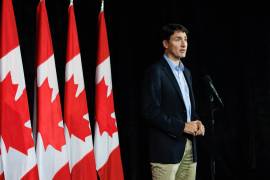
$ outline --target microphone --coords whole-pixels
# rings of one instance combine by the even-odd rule
[[[212,80],[209,75],[205,75],[203,79],[204,79],[204,80],[208,85],[209,89],[211,92],[211,94],[215,94],[214,95],[218,101],[221,106],[224,107],[224,105],[214,86]]]

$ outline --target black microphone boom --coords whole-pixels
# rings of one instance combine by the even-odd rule
[[[206,75],[205,74],[204,79],[208,85],[210,92],[211,90],[211,94],[213,94],[216,98],[217,99],[219,104],[223,107],[224,107],[223,101],[222,100],[218,94],[212,82],[212,80],[209,75]]]

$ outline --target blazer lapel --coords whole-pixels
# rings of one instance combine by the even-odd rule
[[[161,59],[161,63],[163,66],[163,68],[165,72],[169,78],[175,89],[178,93],[183,102],[184,102],[183,97],[183,96],[180,89],[176,79],[175,78],[175,77],[169,65],[164,58]]]
[[[183,72],[185,78],[188,85],[189,91],[191,91],[191,87],[190,76],[188,74],[186,68]]]
[[[191,79],[189,78],[191,78],[189,74],[188,75],[187,70],[184,70],[184,74],[186,81],[188,85],[189,90],[189,94],[191,103],[191,107],[194,107],[194,101],[195,103],[194,99],[193,90],[191,84]]]

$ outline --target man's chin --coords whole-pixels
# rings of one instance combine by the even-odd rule
[[[184,55],[181,55],[179,56],[180,58],[181,59],[186,57],[185,53]]]

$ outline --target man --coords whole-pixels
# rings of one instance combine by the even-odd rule
[[[192,87],[192,83],[190,71],[183,65],[182,60],[186,55],[188,45],[187,38],[188,31],[184,26],[177,24],[168,24],[163,27],[163,38],[164,56],[158,62],[151,66],[147,72],[143,87],[143,117],[149,121],[149,155],[153,180],[195,180],[196,174],[196,145],[195,136],[204,135],[205,130],[195,111],[195,105]]]

